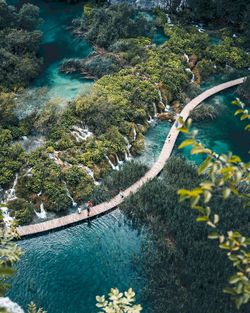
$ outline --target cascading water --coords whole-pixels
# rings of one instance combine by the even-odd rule
[[[117,154],[115,154],[117,163],[118,165],[122,165],[123,163],[124,162],[120,160]]]
[[[187,63],[189,63],[190,60],[188,55],[185,53],[184,52],[184,57]]]
[[[73,207],[75,207],[77,206],[77,204],[74,200],[70,193],[66,183],[64,180],[63,182],[65,185],[66,193],[69,199],[70,197],[72,204]]]
[[[132,128],[133,137],[133,141],[135,141],[137,137],[137,133],[135,127]]]
[[[83,128],[78,126],[74,126],[72,127],[73,131],[71,132],[73,136],[74,136],[77,142],[84,141],[88,138],[94,135],[93,134],[93,133],[89,131],[90,130],[86,127],[87,128]]]
[[[195,80],[195,76],[191,69],[189,68],[184,69],[187,71],[185,72],[188,72],[192,74],[191,82],[192,84]]]
[[[41,219],[43,219],[47,218],[47,213],[45,209],[44,208],[44,204],[45,203],[41,202],[40,207],[40,212],[35,211],[36,216]]]
[[[109,158],[110,157],[106,156],[105,157],[108,161],[113,170],[119,170],[119,166],[115,166]]]
[[[100,185],[100,183],[99,182],[95,180],[94,173],[90,168],[86,166],[82,166],[90,177],[93,179],[95,185]]]
[[[3,205],[3,206],[0,207],[0,209],[2,212],[3,220],[5,224],[7,227],[10,226],[11,222],[12,224],[13,218],[10,216],[8,207],[7,207]]]
[[[124,138],[126,145],[126,149],[127,151],[125,153],[125,161],[130,161],[132,157],[130,152],[131,144],[130,144],[128,139],[125,135]]]
[[[7,203],[8,202],[16,199],[16,187],[18,180],[18,175],[17,173],[13,184],[13,185],[10,189],[5,192],[5,202],[3,203]]]
[[[157,112],[158,114],[157,108],[155,103],[153,103],[154,113],[154,118],[158,117],[157,116]]]
[[[162,94],[160,89],[158,89],[159,100],[161,104],[162,102],[163,104],[163,99]]]

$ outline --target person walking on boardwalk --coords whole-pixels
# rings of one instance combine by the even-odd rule
[[[119,190],[121,191],[119,193],[122,199],[124,198],[123,190]]]
[[[88,218],[90,214],[90,210],[93,206],[93,205],[91,201],[88,201],[87,204],[87,214]]]

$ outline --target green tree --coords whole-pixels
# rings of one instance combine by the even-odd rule
[[[225,231],[221,226],[220,220],[224,218],[223,213],[220,217],[218,213],[218,204],[214,203],[211,205],[212,199],[216,193],[220,193],[226,201],[232,195],[239,198],[243,201],[242,207],[237,209],[245,210],[246,217],[249,213],[250,195],[249,190],[250,176],[249,171],[250,167],[250,163],[245,163],[237,156],[230,153],[220,155],[207,148],[196,139],[197,131],[190,131],[191,120],[190,119],[181,126],[180,130],[190,137],[182,142],[179,147],[180,149],[188,146],[192,146],[191,154],[195,155],[200,154],[206,157],[204,161],[200,166],[198,170],[199,175],[206,175],[205,180],[200,183],[198,187],[190,190],[186,189],[181,189],[177,192],[180,196],[180,201],[190,200],[191,208],[196,211],[197,215],[196,221],[205,224],[213,230],[208,236],[209,239],[218,240],[218,244],[219,248],[225,251],[228,258],[235,269],[235,273],[229,277],[229,286],[223,289],[225,293],[230,294],[238,309],[244,304],[248,303],[250,299],[250,239],[249,234],[241,234],[241,232],[235,229],[228,229]],[[235,115],[240,115],[241,120],[250,120],[250,113],[245,109],[244,104],[237,100],[233,102],[240,107],[235,113]],[[250,123],[244,128],[250,132]]]

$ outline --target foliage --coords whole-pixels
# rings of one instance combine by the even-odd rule
[[[190,116],[191,119],[196,122],[198,121],[202,121],[213,120],[216,118],[217,114],[217,112],[214,106],[201,103],[198,107],[191,111]]]
[[[39,10],[36,6],[29,4],[24,4],[18,11],[12,7],[8,6],[4,0],[0,0],[0,5],[0,53],[0,85],[1,85],[8,89],[27,85],[29,81],[37,76],[39,72],[41,64],[41,60],[37,56],[41,38],[41,33],[35,30],[40,21],[39,16]]]
[[[126,291],[124,293],[120,292],[117,288],[112,288],[110,291],[109,296],[109,300],[111,301],[106,300],[105,296],[97,296],[96,298],[97,302],[96,306],[102,310],[102,312],[111,313],[138,313],[142,311],[142,309],[141,305],[133,304],[136,300],[134,291],[130,288]]]
[[[211,150],[203,146],[196,138],[197,132],[189,130],[190,124],[190,119],[179,129],[183,132],[188,134],[191,137],[182,142],[179,148],[183,148],[187,146],[192,146],[191,154],[199,154],[207,156],[205,160],[198,169],[199,174],[206,174],[207,178],[198,185],[200,186],[190,190],[181,188],[178,192],[181,201],[190,200],[191,208],[195,210],[198,216],[196,221],[205,223],[214,230],[208,236],[209,239],[214,239],[218,240],[219,248],[225,250],[236,271],[229,279],[230,287],[225,288],[224,292],[231,295],[238,309],[250,300],[250,282],[249,278],[250,266],[250,252],[249,248],[250,242],[250,238],[235,229],[231,230],[223,231],[220,226],[219,220],[225,216],[220,217],[216,211],[218,210],[218,203],[212,210],[211,203],[212,197],[218,192],[222,195],[224,199],[228,199],[231,194],[243,200],[242,209],[249,209],[250,198],[249,191],[249,181],[250,183],[249,169],[250,163],[243,163],[239,157],[231,153],[219,155]],[[241,102],[238,100],[234,103],[241,108],[234,113],[241,116],[241,120],[250,119],[250,115]],[[250,131],[250,124],[248,124],[245,129]]]
[[[106,48],[112,44],[116,41],[122,38],[136,37],[144,35],[147,31],[148,27],[146,19],[143,17],[141,13],[128,4],[124,3],[125,4],[114,4],[114,5],[92,8],[92,10],[88,10],[87,15],[79,19],[74,20],[74,26],[76,34],[83,33],[87,40],[98,46]]]
[[[116,195],[122,190],[124,190],[137,181],[141,177],[145,174],[146,170],[146,166],[141,164],[137,162],[132,161],[123,165],[122,169],[119,171],[114,171],[111,173],[105,175],[100,186],[97,186],[93,191],[90,198],[94,201],[95,204],[101,203],[110,199]]]
[[[2,215],[0,218],[1,219],[0,236],[0,271],[0,296],[3,297],[9,286],[7,282],[9,278],[15,271],[13,267],[14,264],[19,260],[21,253],[21,251],[13,241],[13,239],[17,238],[17,233],[11,228],[6,229],[5,224],[4,226]]]
[[[237,91],[239,94],[241,96],[247,100],[248,102],[250,99],[250,76],[248,76],[244,82],[243,83],[243,84],[238,87]]]
[[[187,188],[193,188],[205,178],[199,177],[196,167],[183,159],[172,157],[167,162],[161,176],[141,188],[138,192],[123,203],[121,208],[128,218],[128,222],[139,231],[147,234],[141,245],[141,250],[136,257],[134,265],[138,269],[138,274],[145,281],[143,291],[143,301],[149,312],[160,313],[172,312],[180,313],[184,308],[184,312],[209,313],[213,312],[228,313],[236,312],[234,306],[222,292],[225,280],[232,272],[222,252],[218,250],[215,241],[207,241],[207,231],[201,224],[197,224],[195,220],[195,212],[190,210],[189,203],[185,202],[180,203],[177,190]],[[249,230],[249,222],[246,218],[245,212],[240,210],[234,210],[242,205],[242,200],[233,196],[225,201],[220,194],[215,194],[212,201],[219,207],[219,212],[224,214],[225,218],[221,222],[224,230],[231,226],[244,232]],[[244,313],[249,312],[249,304],[240,311]]]
[[[27,313],[45,313],[47,312],[42,310],[44,309],[40,308],[37,308],[35,304],[32,302],[28,305],[28,309]]]

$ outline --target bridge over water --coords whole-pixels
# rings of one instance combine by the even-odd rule
[[[16,229],[21,238],[23,237],[40,234],[65,227],[88,220],[91,218],[97,217],[117,207],[129,196],[136,193],[142,186],[156,177],[163,169],[167,160],[168,160],[171,154],[178,136],[179,135],[179,131],[174,123],[169,132],[158,159],[148,171],[145,175],[132,185],[123,191],[123,197],[119,194],[117,195],[109,201],[97,205],[91,208],[89,217],[87,214],[87,210],[85,210],[80,213],[75,213],[40,223],[24,226],[20,226]],[[219,92],[226,89],[243,83],[245,77],[223,83],[205,91],[191,101],[185,106],[180,114],[184,121],[188,118],[190,112],[206,99]]]

